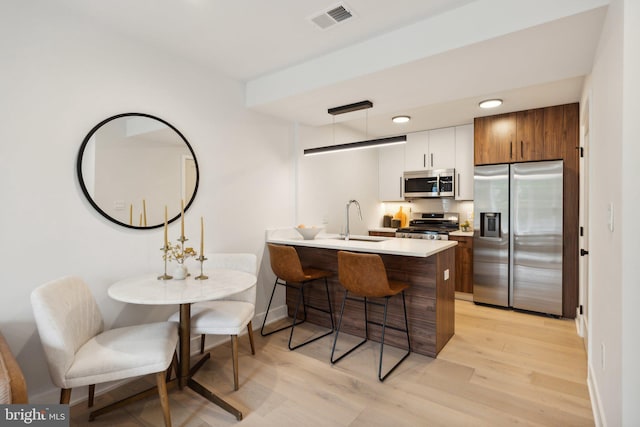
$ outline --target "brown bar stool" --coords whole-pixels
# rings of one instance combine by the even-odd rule
[[[338,251],[338,262],[339,280],[345,289],[344,299],[342,303],[340,316],[331,354],[331,364],[337,362],[369,340],[368,324],[374,324],[382,327],[378,376],[379,380],[383,381],[397,366],[409,356],[411,349],[408,327],[406,304],[404,291],[410,286],[406,283],[388,280],[386,270],[381,257],[377,254],[355,253],[343,251]],[[335,350],[343,317],[346,301],[349,300],[364,302],[365,339],[347,351],[339,357],[334,359]],[[406,333],[408,352],[391,368],[382,376],[382,367],[385,332],[387,328]],[[390,297],[402,294],[405,328],[401,329],[387,324],[387,310]],[[368,319],[367,303],[384,307],[383,322],[379,323]],[[370,298],[384,298],[384,303],[370,301]],[[359,298],[350,297],[349,293],[353,294]]]
[[[312,268],[303,268],[298,255],[294,247],[288,246],[278,245],[267,243],[269,252],[271,267],[276,276],[276,278],[261,329],[261,335],[266,336],[290,328],[291,330],[288,345],[289,350],[293,350],[331,334],[335,328],[331,303],[328,287],[327,279],[332,273],[328,271]],[[269,332],[264,332],[266,322],[269,311],[277,285],[282,285],[289,288],[298,289],[299,293],[298,299],[294,313],[292,324]],[[331,325],[331,329],[325,333],[319,336],[303,342],[292,347],[292,342],[295,326],[305,322],[307,315],[307,308],[323,312],[329,314]],[[304,293],[305,288],[315,281],[323,278],[326,292],[328,309],[321,308],[307,304],[305,300]],[[299,309],[302,304],[303,311],[303,317],[301,321],[297,322]]]

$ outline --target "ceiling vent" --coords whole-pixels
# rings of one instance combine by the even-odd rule
[[[343,3],[339,3],[332,6],[327,10],[314,14],[311,17],[307,18],[319,28],[323,30],[327,29],[354,17],[353,11]]]

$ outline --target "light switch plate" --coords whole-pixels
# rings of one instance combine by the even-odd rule
[[[446,269],[444,272],[444,280],[448,280],[449,278],[449,269]]]

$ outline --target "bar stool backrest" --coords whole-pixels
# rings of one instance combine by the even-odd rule
[[[338,251],[338,262],[339,280],[342,285],[350,292],[363,297],[383,297],[393,295],[395,292],[390,288],[385,267],[381,257],[376,254],[357,253],[342,251]]]
[[[268,247],[270,256],[270,262],[272,270],[277,277],[286,282],[300,283],[308,279],[304,272],[298,255],[294,247],[279,245],[268,243]]]

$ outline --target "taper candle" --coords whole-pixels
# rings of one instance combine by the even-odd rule
[[[130,225],[133,225],[133,206],[134,205],[130,204]]]
[[[204,231],[203,218],[201,215],[201,239],[200,252],[200,256],[203,257],[204,255]]]
[[[143,210],[143,218],[144,222],[143,223],[146,228],[147,225],[147,218],[146,207],[146,203],[145,199],[142,200]]]
[[[139,224],[140,227],[144,226],[143,225],[143,217],[142,213],[140,213]]]
[[[168,246],[168,218],[167,207],[165,204],[165,208],[164,227],[164,248],[167,248]]]
[[[184,201],[182,198],[181,203],[181,238],[184,238],[185,234],[184,233]]]

